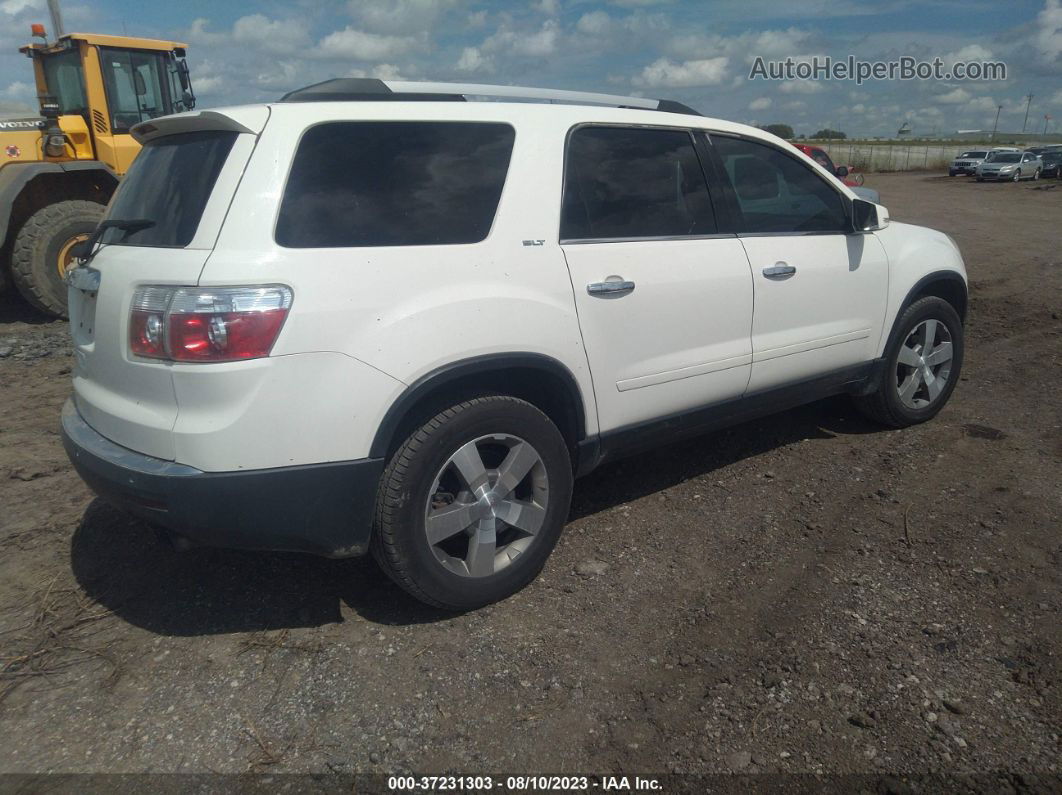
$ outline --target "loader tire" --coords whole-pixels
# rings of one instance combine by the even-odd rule
[[[28,218],[17,234],[12,254],[11,273],[14,283],[26,301],[41,312],[57,317],[67,317],[67,288],[65,282],[65,273],[72,260],[70,253],[72,246],[92,233],[104,214],[105,205],[85,200],[68,200],[49,205],[39,210]]]

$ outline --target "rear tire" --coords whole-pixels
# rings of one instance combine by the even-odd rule
[[[470,610],[501,600],[522,589],[537,576],[557,542],[568,515],[574,477],[566,439],[546,415],[527,402],[508,396],[489,396],[469,400],[443,410],[412,433],[392,456],[381,478],[371,550],[381,567],[400,587],[427,604],[453,610]]]
[[[899,331],[891,341],[885,355],[885,364],[880,382],[873,393],[855,398],[856,406],[869,418],[888,426],[899,428],[921,423],[933,418],[946,404],[960,376],[964,349],[963,328],[961,320],[952,305],[938,297],[928,296],[915,301],[902,315],[895,326]],[[927,330],[931,336],[928,357],[924,357]]]
[[[58,317],[67,317],[67,288],[64,280],[65,270],[62,260],[68,260],[70,245],[93,232],[104,214],[104,205],[84,200],[69,200],[49,205],[30,216],[20,229],[15,239],[11,267],[13,281],[26,301],[44,313]]]

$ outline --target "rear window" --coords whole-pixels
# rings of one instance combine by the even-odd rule
[[[581,127],[571,133],[567,151],[561,230],[561,240],[596,239],[612,240],[648,237],[683,237],[716,233],[716,225],[706,182],[690,133],[686,130],[610,127]]]
[[[491,229],[507,172],[515,136],[512,126],[498,123],[436,122],[331,122],[310,128],[303,136],[296,153],[282,201],[275,235],[277,244],[293,248],[440,245],[476,243],[485,239]]]
[[[217,178],[237,136],[233,131],[198,131],[161,137],[148,142],[137,156],[115,195],[107,218],[117,220],[147,220],[154,223],[148,228],[132,231],[113,228],[104,231],[101,243],[137,246],[184,247],[191,242]]]

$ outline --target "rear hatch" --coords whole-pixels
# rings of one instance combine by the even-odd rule
[[[105,437],[129,449],[171,461],[175,456],[172,432],[178,409],[169,362],[134,356],[129,346],[129,319],[134,292],[142,285],[196,285],[215,243],[225,215],[255,143],[269,116],[267,106],[184,114],[152,121],[134,128],[134,135],[145,145],[111,201],[106,220],[143,223],[103,231],[97,253],[70,278],[69,310],[75,354],[73,377],[76,406],[86,422]]]

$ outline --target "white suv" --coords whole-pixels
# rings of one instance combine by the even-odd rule
[[[574,478],[618,456],[833,394],[849,392],[872,417],[895,427],[926,421],[942,408],[960,376],[967,291],[963,261],[952,239],[937,231],[889,221],[886,208],[858,199],[842,183],[782,140],[757,129],[712,119],[669,101],[494,86],[336,80],[294,92],[278,103],[181,114],[141,123],[133,133],[145,146],[111,203],[107,218],[70,277],[70,317],[76,352],[74,395],[62,412],[63,441],[78,472],[101,496],[166,529],[181,543],[352,556],[370,551],[396,582],[426,603],[466,610],[510,595],[535,578],[556,543],[568,513]]]

